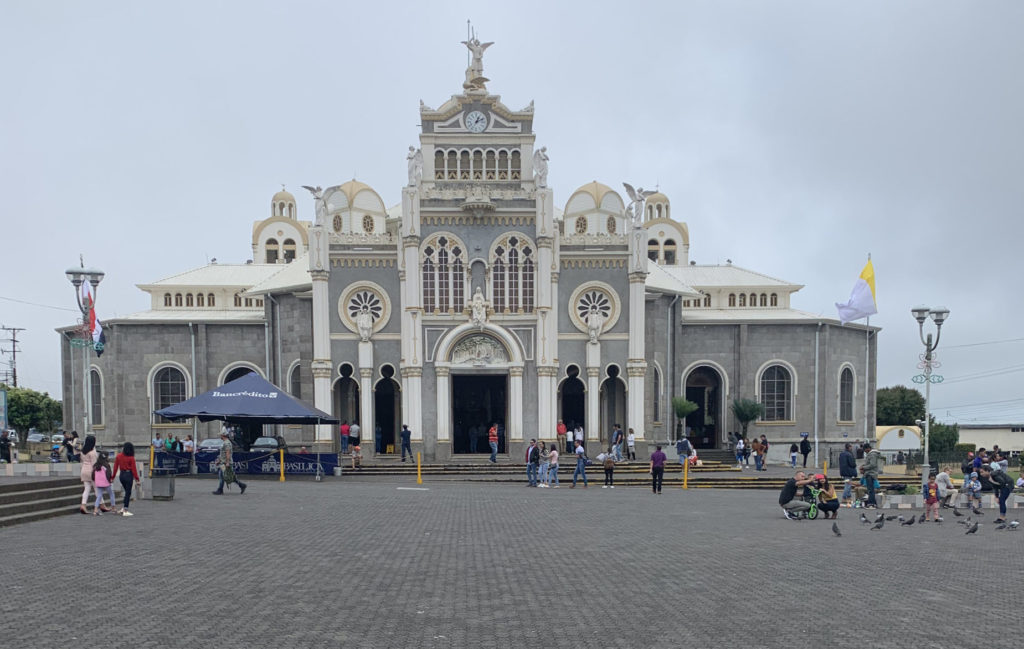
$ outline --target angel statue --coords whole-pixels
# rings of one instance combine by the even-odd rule
[[[484,52],[494,42],[481,43],[479,39],[474,36],[468,40],[462,42],[471,51],[472,55],[471,63],[466,72],[466,80],[462,87],[469,90],[478,89],[484,89],[484,85],[488,80],[483,75],[482,57]]]
[[[356,316],[355,320],[360,337],[363,342],[368,341],[372,333],[373,327],[373,317],[368,306],[363,304]]]
[[[533,167],[536,187],[540,188],[547,187],[548,164],[549,158],[546,152],[546,145],[535,152],[533,158]]]
[[[627,212],[632,210],[633,214],[632,218],[634,227],[638,227],[643,223],[644,209],[644,205],[647,198],[655,193],[654,191],[646,191],[642,188],[634,189],[629,183],[623,183],[631,200],[630,204],[627,208]]]
[[[311,193],[315,201],[316,218],[315,225],[324,225],[326,218],[326,205],[323,199],[323,190],[319,185],[315,187],[307,186],[303,185],[302,187]]]
[[[591,344],[597,344],[599,336],[603,328],[605,320],[597,305],[592,304],[589,311],[586,316],[586,323]]]
[[[410,146],[407,157],[408,163],[408,182],[409,186],[416,186],[422,180],[423,170],[423,158],[421,150]]]

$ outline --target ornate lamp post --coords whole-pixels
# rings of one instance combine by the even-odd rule
[[[65,274],[74,287],[78,305],[82,315],[82,322],[81,337],[70,338],[70,344],[74,347],[80,347],[83,351],[83,405],[84,415],[83,419],[84,429],[83,435],[88,434],[90,430],[91,404],[89,402],[89,365],[87,349],[93,346],[89,313],[96,296],[98,285],[105,275],[103,271],[96,269],[84,267],[84,261],[80,261],[80,267],[72,267],[66,270]],[[90,285],[91,304],[88,299],[83,300],[82,287],[86,282]]]
[[[920,356],[921,361],[917,366],[925,372],[912,378],[915,383],[924,383],[926,391],[925,397],[926,403],[926,410],[924,424],[924,463],[925,467],[922,471],[922,493],[926,493],[928,480],[931,469],[929,458],[930,410],[930,384],[939,383],[944,379],[941,375],[933,374],[933,369],[941,365],[935,358],[934,353],[938,345],[941,332],[941,327],[949,314],[949,309],[940,306],[933,308],[925,306],[917,306],[912,308],[912,312],[919,325],[920,338],[925,347],[925,353]],[[935,323],[936,327],[934,342],[932,333],[924,334],[923,327],[929,315]]]

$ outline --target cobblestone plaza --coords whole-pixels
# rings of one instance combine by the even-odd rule
[[[93,645],[120,647],[588,647],[950,647],[980,641],[989,646],[1009,646],[1015,581],[1007,567],[1021,552],[1024,534],[996,531],[988,524],[972,537],[952,521],[870,532],[850,510],[841,510],[838,539],[825,521],[784,521],[774,491],[669,490],[658,497],[641,488],[602,489],[595,479],[588,489],[529,489],[522,486],[429,481],[418,488],[412,481],[354,480],[346,477],[321,483],[252,481],[245,495],[211,496],[212,480],[178,479],[175,501],[137,503],[134,518],[69,516],[3,529],[4,559],[0,564],[4,646],[48,648]]]

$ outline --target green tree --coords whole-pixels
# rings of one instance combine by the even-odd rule
[[[959,442],[959,431],[958,424],[945,424],[936,422],[933,416],[930,419],[929,442],[929,453],[940,453],[938,454],[952,453]]]
[[[676,428],[677,438],[681,437],[681,432],[683,423],[687,417],[698,409],[699,405],[681,396],[675,396],[671,401],[677,420]]]
[[[878,389],[876,396],[876,424],[882,426],[915,426],[917,420],[923,420],[925,415],[925,399],[918,390],[900,386],[894,386]]]
[[[731,407],[732,412],[740,423],[742,430],[742,436],[746,440],[749,423],[764,415],[764,405],[759,402],[748,399],[735,399]]]
[[[0,386],[8,391],[8,420],[11,427],[23,434],[30,428],[36,428],[42,431],[51,431],[55,421],[59,422],[62,417],[62,406],[61,402],[54,400],[46,393],[41,393],[27,388]]]

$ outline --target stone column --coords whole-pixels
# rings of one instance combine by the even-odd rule
[[[435,366],[435,373],[437,384],[437,406],[437,423],[436,434],[438,442],[450,442],[451,437],[450,433],[451,423],[450,419],[451,411],[451,387],[450,368],[445,366]]]
[[[421,398],[422,390],[422,367],[403,367],[400,372],[402,379],[402,399],[403,423],[410,427],[412,440],[422,443],[423,438]]]
[[[587,344],[587,394],[586,405],[587,411],[586,440],[591,441],[596,441],[600,439],[600,344]]]
[[[360,415],[359,419],[361,447],[367,447],[361,442],[368,437],[373,440],[374,428],[374,399],[373,382],[374,364],[373,343],[368,341],[360,341],[358,350],[360,385]]]
[[[540,366],[537,368],[538,374],[538,423],[539,427],[538,438],[551,439],[556,439],[557,411],[557,384],[556,380],[557,374],[557,367],[549,366]]]
[[[627,413],[627,426],[633,428],[638,440],[645,439],[646,418],[645,413],[645,377],[647,368],[645,344],[646,340],[646,316],[645,287],[646,273],[638,271],[629,273],[629,331],[627,369],[628,384]]]
[[[328,282],[330,273],[325,269],[311,270],[313,300],[312,305],[313,357],[311,368],[313,376],[314,407],[328,413],[332,413],[331,383],[332,367],[330,348],[330,327]],[[315,438],[318,444],[331,443],[334,438],[333,427],[329,425],[318,425]]]
[[[510,385],[509,390],[509,420],[506,433],[508,437],[508,441],[523,441],[523,368],[519,366],[509,368]]]

